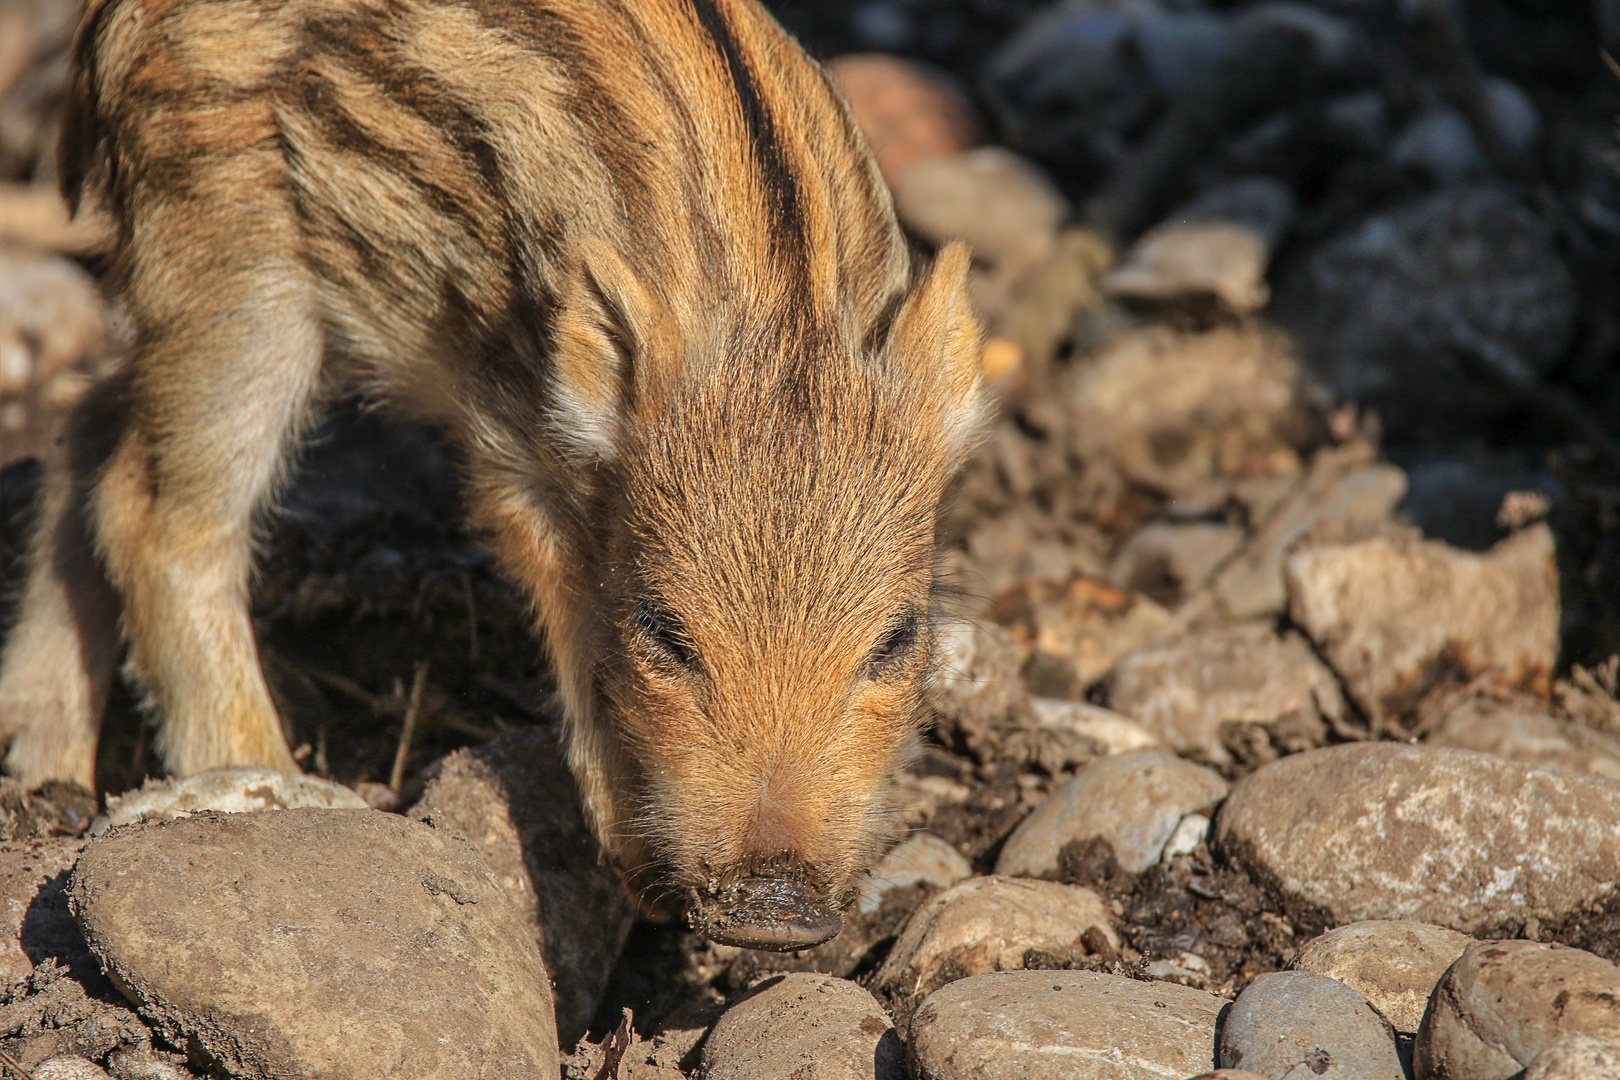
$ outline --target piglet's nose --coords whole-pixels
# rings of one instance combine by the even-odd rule
[[[718,943],[763,950],[788,951],[815,946],[835,936],[843,926],[843,914],[823,896],[792,879],[773,877],[745,877],[715,893],[699,893],[690,918],[695,930]]]

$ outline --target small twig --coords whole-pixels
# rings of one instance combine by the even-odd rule
[[[0,1063],[14,1071],[23,1080],[34,1080],[34,1075],[7,1052],[0,1050]]]
[[[313,680],[369,707],[373,712],[384,715],[397,711],[386,699],[372,693],[357,683],[343,676],[313,668],[308,672]]]
[[[415,666],[415,673],[408,703],[405,711],[400,738],[391,773],[389,787],[398,795],[402,785],[406,762],[418,720],[428,667],[427,661],[418,661]]]
[[[480,651],[477,620],[478,616],[470,574],[463,573],[462,577],[468,620],[469,656],[469,665],[478,665]]]

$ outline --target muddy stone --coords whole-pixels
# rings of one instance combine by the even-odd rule
[[[29,974],[38,962],[52,956],[68,967],[78,967],[86,962],[93,964],[68,908],[65,886],[68,874],[84,847],[84,841],[64,838],[50,838],[37,840],[0,842],[0,934],[0,985],[7,985]]]
[[[1069,743],[1101,750],[1105,755],[1161,747],[1163,742],[1138,722],[1108,709],[1085,702],[1033,697],[1031,704],[1039,726],[1037,732],[1037,762],[1052,775],[1097,756],[1095,752],[1085,757],[1069,753]],[[1058,753],[1065,755],[1060,761]]]
[[[1084,971],[997,972],[959,981],[931,994],[911,1020],[909,1046],[919,1075],[926,1080],[1011,1080],[1035,1076],[1057,1080],[1180,1080],[1207,1071],[1214,1064],[1216,1024],[1226,1002],[1215,995],[1166,982],[1148,982]]]
[[[1414,1063],[1419,1080],[1504,1080],[1519,1073],[1560,1036],[1578,1034],[1620,1041],[1620,967],[1581,950],[1525,940],[1474,942],[1454,964],[1436,988],[1415,1044]]]
[[[553,729],[532,729],[509,734],[478,748],[460,751],[448,757],[409,816],[460,831],[479,848],[507,895],[530,924],[554,984],[558,1033],[562,1046],[573,1046],[589,1024],[634,918],[635,907],[616,874],[603,860],[596,835],[585,819],[578,790]]]
[[[1335,979],[1295,971],[1262,974],[1241,993],[1223,1022],[1219,1061],[1226,1067],[1247,1067],[1268,1076],[1298,1080],[1319,1076],[1329,1080],[1405,1080],[1390,1025],[1362,995]]]
[[[1520,764],[1473,752],[1381,743],[1338,746],[1293,755],[1264,766],[1235,785],[1217,819],[1216,843],[1231,859],[1277,890],[1287,903],[1325,913],[1335,924],[1373,919],[1406,919],[1436,924],[1467,933],[1522,927],[1528,919],[1550,922],[1611,900],[1620,881],[1620,835],[1611,824],[1620,817],[1620,782]]]
[[[1329,724],[1339,723],[1346,709],[1335,677],[1297,636],[1278,637],[1267,627],[1236,626],[1197,633],[1168,644],[1143,648],[1120,662],[1109,691],[1109,706],[1141,723],[1174,750],[1222,765],[1233,760],[1232,747],[1263,761],[1325,742]]]
[[[1096,954],[1115,957],[1121,944],[1107,904],[1090,889],[1051,882],[992,876],[973,878],[929,899],[913,913],[871,985],[879,992],[901,1001],[930,992],[950,981],[988,972],[1021,969],[1030,950],[1063,951],[1079,945]]]
[[[270,1080],[290,1075],[338,1080],[356,1076],[525,1078],[556,1074],[559,1066],[550,986],[530,928],[506,896],[475,847],[452,833],[381,812],[303,809],[267,814],[205,814],[115,830],[87,845],[69,889],[80,928],[117,983],[172,1044],[186,1046],[220,1073],[244,1080]]]
[[[1236,525],[1217,522],[1153,522],[1137,530],[1120,550],[1110,568],[1110,577],[1122,587],[1141,593],[1169,608],[1203,585],[1214,571],[1242,546],[1245,531]]]
[[[1473,939],[1446,928],[1423,923],[1394,920],[1371,920],[1342,926],[1308,942],[1290,964],[1292,969],[1338,980],[1368,999],[1398,1032],[1416,1033],[1435,985]]]
[[[809,973],[793,973],[767,978],[726,1010],[707,1038],[701,1055],[707,1080],[900,1080],[904,1075],[904,1049],[886,1014],[872,995],[852,982]]]
[[[1615,1080],[1620,1077],[1620,1043],[1575,1034],[1561,1036],[1539,1053],[1523,1074],[1523,1080]]]
[[[1289,557],[1286,566],[1291,618],[1312,637],[1362,709],[1376,718],[1399,717],[1431,683],[1448,678],[1462,683],[1478,678],[1498,687],[1547,695],[1558,653],[1560,607],[1553,537],[1546,524],[1536,524],[1509,537],[1483,556],[1405,534],[1380,536],[1361,541],[1306,547]]]
[[[992,604],[988,615],[1006,628],[1025,653],[1024,678],[1036,695],[1053,698],[1078,698],[1110,672],[1121,659],[1140,646],[1176,637],[1180,630],[1171,614],[1157,603],[1087,575],[1075,575],[1066,580],[1030,579],[1002,594]]]
[[[1064,845],[1100,838],[1109,844],[1122,869],[1133,875],[1156,863],[1184,816],[1212,807],[1225,797],[1229,785],[1217,773],[1162,750],[1140,750],[1107,757],[1083,769],[1026,818],[1006,841],[996,866],[997,874],[1019,877],[1050,877],[1057,873]]]
[[[1298,272],[1279,285],[1279,305],[1286,321],[1300,330],[1309,359],[1338,397],[1372,404],[1401,435],[1432,434],[1439,424],[1498,416],[1505,407],[1502,381],[1534,380],[1537,373],[1563,355],[1574,323],[1576,292],[1552,225],[1503,188],[1481,186],[1442,191],[1361,219],[1298,265]],[[1463,357],[1501,372],[1493,379],[1473,374]]]

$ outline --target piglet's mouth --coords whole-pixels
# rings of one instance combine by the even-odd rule
[[[689,920],[694,929],[716,943],[755,949],[785,952],[812,947],[830,939],[843,928],[843,912],[822,893],[788,877],[744,877],[719,890],[697,892],[689,909]]]

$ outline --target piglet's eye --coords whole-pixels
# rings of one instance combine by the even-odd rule
[[[693,667],[697,661],[696,648],[685,626],[678,617],[660,598],[653,596],[641,596],[636,599],[634,615],[636,627],[650,648],[668,662],[685,667]]]
[[[920,621],[916,613],[908,611],[897,617],[884,632],[869,654],[867,665],[869,677],[879,678],[892,673],[902,666],[915,647],[919,631]]]

